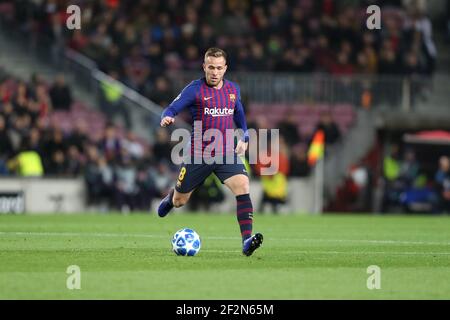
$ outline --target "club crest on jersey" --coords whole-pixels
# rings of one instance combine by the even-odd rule
[[[231,102],[235,102],[236,98],[235,94],[229,94],[229,98]]]

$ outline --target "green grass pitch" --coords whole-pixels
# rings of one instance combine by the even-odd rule
[[[234,214],[201,214],[174,213],[163,219],[150,214],[122,215],[117,214],[81,215],[0,215],[0,299],[450,299],[450,218],[445,216],[410,216],[330,215],[316,216],[286,215],[280,216],[255,214],[254,231],[264,233],[264,245],[250,257],[242,256],[239,228]],[[178,257],[171,250],[170,240],[174,232],[184,227],[194,228],[202,238],[201,252],[196,257]],[[81,290],[69,290],[66,286],[69,265],[78,265],[81,271]],[[373,265],[379,266],[381,271],[381,289],[367,289],[368,268]]]

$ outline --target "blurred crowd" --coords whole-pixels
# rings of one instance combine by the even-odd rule
[[[431,174],[426,171],[422,163],[417,159],[416,154],[412,149],[407,149],[402,152],[398,144],[393,144],[383,159],[383,183],[382,212],[391,212],[396,209],[402,212],[443,212],[450,213],[450,158],[444,155],[440,156],[437,162],[434,166],[435,170]]]
[[[435,151],[425,157],[425,149],[399,143],[389,144],[384,152],[382,143],[377,143],[375,147],[362,159],[350,167],[343,182],[337,189],[335,199],[329,204],[328,211],[333,212],[359,212],[404,213],[450,213],[450,158],[444,148],[435,147]],[[418,155],[422,156],[419,160]]]
[[[70,131],[64,131],[58,122],[51,116],[54,111],[70,111],[72,102],[71,89],[65,83],[63,75],[57,76],[53,83],[48,84],[38,75],[34,75],[29,82],[19,81],[0,71],[0,176],[40,177],[45,175],[51,177],[85,177],[88,205],[103,206],[120,210],[147,210],[150,206],[152,199],[164,195],[171,186],[176,168],[172,167],[170,160],[171,147],[166,130],[159,130],[155,144],[149,146],[141,143],[131,131],[124,130],[108,122],[98,137],[91,133],[85,122],[78,120]]]
[[[148,96],[155,95],[166,103],[168,98],[159,93],[157,86],[164,86],[164,77],[178,70],[200,70],[202,62],[202,56],[206,49],[212,46],[226,48],[229,58],[229,71],[323,72],[338,75],[363,74],[380,74],[429,75],[433,73],[436,55],[436,50],[432,36],[432,24],[416,1],[399,0],[369,1],[303,0],[273,0],[269,1],[231,0],[188,0],[153,0],[123,1],[119,0],[71,1],[46,0],[41,2],[15,1],[15,20],[21,22],[22,29],[36,38],[44,34],[60,46],[66,46],[83,53],[95,60],[104,72],[116,75],[129,86]],[[365,11],[369,3],[382,5],[383,17],[382,30],[368,30],[366,26],[367,15]],[[82,14],[81,30],[68,30],[65,26],[67,16],[66,9],[68,3],[80,5]]]

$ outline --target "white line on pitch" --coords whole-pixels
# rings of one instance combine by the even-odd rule
[[[338,255],[428,255],[450,255],[450,252],[355,252],[349,251],[345,252],[341,251],[283,251],[283,253],[298,254],[315,254]],[[214,250],[204,249],[204,252],[217,253],[239,253],[242,251],[234,250],[225,251],[221,250]]]
[[[163,235],[140,234],[114,233],[86,233],[64,232],[65,233],[57,232],[0,232],[0,235],[11,236],[62,236],[64,237],[69,236],[80,237],[78,236],[105,237],[117,237],[124,238],[128,237],[149,238],[167,238],[167,236]],[[438,245],[449,246],[450,242],[429,242],[413,241],[391,240],[378,240],[356,239],[329,239],[307,238],[270,238],[274,241],[300,241],[323,242],[328,242],[332,243],[341,242],[366,243],[373,244],[392,244],[397,245],[401,244],[408,245]],[[239,240],[239,237],[218,237],[212,236],[210,237],[201,237],[205,239],[220,240]]]
[[[346,251],[348,252],[340,251],[316,251],[318,250],[310,251],[297,251],[291,250],[293,251],[283,251],[283,253],[298,254],[315,254],[338,255],[450,255],[450,252],[392,252],[382,252],[378,251],[374,252],[358,252]],[[237,250],[227,250],[229,251],[224,250],[204,249],[203,252],[216,253],[241,253]]]
[[[370,255],[374,254],[381,255],[450,255],[450,252],[384,252],[386,251],[381,252],[377,251],[357,252],[349,251],[345,252],[341,251],[296,251],[297,253],[310,254],[323,254],[338,255],[342,254],[349,255]]]

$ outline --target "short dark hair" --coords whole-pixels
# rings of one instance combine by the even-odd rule
[[[225,51],[221,49],[216,47],[212,47],[207,50],[205,54],[205,61],[207,57],[223,57],[225,60],[226,62],[227,58],[227,55]]]

